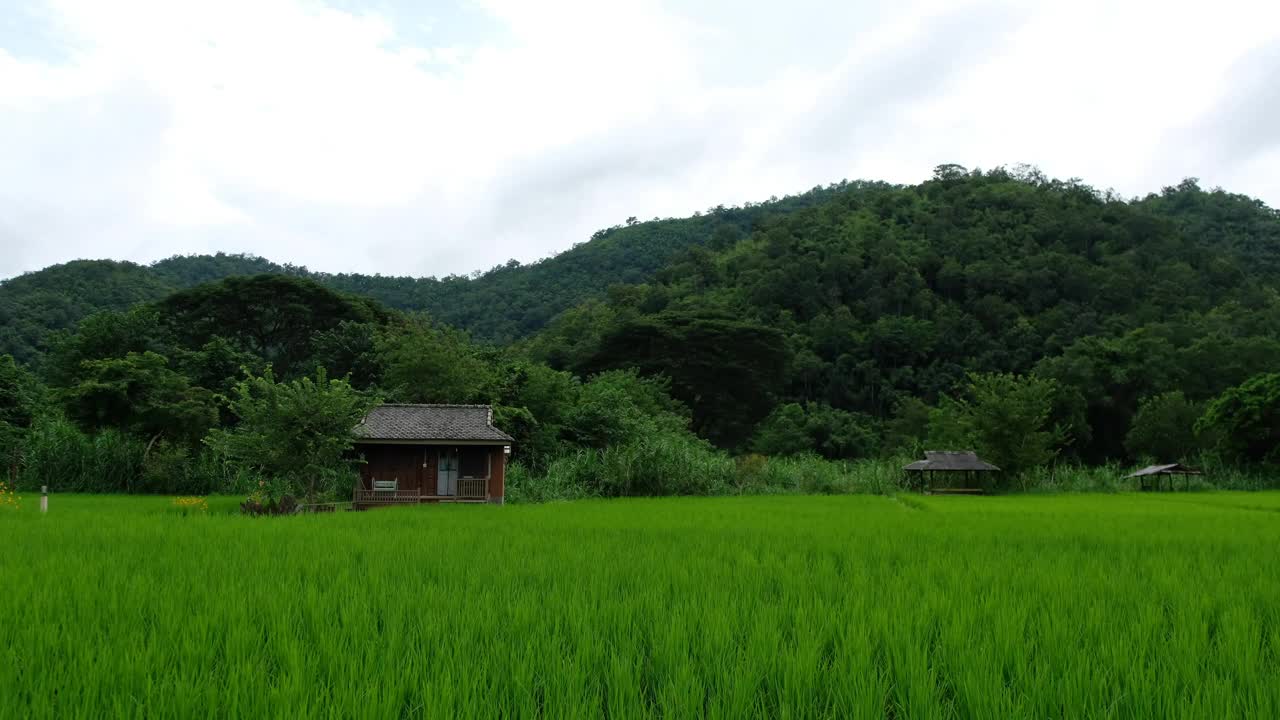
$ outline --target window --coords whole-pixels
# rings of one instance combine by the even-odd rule
[[[465,447],[460,449],[460,477],[467,478],[478,478],[489,477],[489,449],[482,447]]]

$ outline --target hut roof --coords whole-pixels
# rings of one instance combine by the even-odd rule
[[[357,440],[438,441],[493,441],[497,443],[511,443],[512,437],[492,425],[492,408],[487,405],[410,404],[385,404],[372,409],[352,431]]]
[[[1183,475],[1198,475],[1203,474],[1198,470],[1186,467],[1178,463],[1154,465],[1145,467],[1126,477],[1131,478],[1163,474],[1172,475],[1176,474]]]
[[[982,460],[973,451],[925,451],[926,460],[917,461],[905,466],[904,470],[911,471],[1000,471],[999,467]]]

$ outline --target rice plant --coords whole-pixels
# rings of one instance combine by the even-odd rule
[[[236,498],[210,497],[208,513],[175,513],[171,497],[53,496],[47,516],[28,503],[0,518],[0,717],[628,717],[961,718],[1024,717],[1184,718],[1280,717],[1280,492],[1170,494],[1048,494],[976,498],[895,495],[767,496],[602,500],[505,506],[447,506],[257,519],[232,513]]]

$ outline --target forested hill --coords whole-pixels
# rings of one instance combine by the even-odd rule
[[[612,288],[606,301],[588,303],[562,315],[527,345],[535,357],[583,373],[628,366],[669,375],[674,395],[691,406],[699,433],[735,448],[770,430],[769,413],[786,432],[805,427],[810,436],[789,439],[791,446],[820,448],[833,455],[865,454],[878,437],[922,436],[931,404],[963,388],[970,372],[1032,374],[1056,384],[1054,420],[1070,437],[1071,450],[1089,459],[1124,456],[1123,442],[1141,401],[1175,391],[1190,408],[1259,373],[1276,371],[1280,350],[1280,215],[1259,202],[1219,191],[1205,193],[1191,180],[1138,201],[1124,201],[1075,182],[1051,181],[1036,173],[978,172],[943,166],[934,179],[917,186],[850,185],[815,207],[769,219],[730,248],[691,248],[648,283]]]
[[[291,382],[315,367],[396,402],[482,402],[499,408],[533,468],[586,448],[628,447],[639,452],[658,447],[640,428],[679,428],[677,446],[689,448],[685,427],[722,448],[780,456],[815,452],[829,458],[868,457],[927,446],[979,448],[1013,472],[1044,466],[1057,456],[1086,460],[1190,457],[1210,450],[1257,462],[1280,460],[1280,438],[1267,408],[1280,405],[1280,214],[1253,199],[1199,188],[1192,180],[1135,201],[1024,170],[980,172],[945,165],[928,181],[910,187],[854,181],[747,208],[716,208],[688,219],[626,223],[539,264],[509,264],[472,278],[412,279],[320,274],[244,256],[176,257],[147,266],[101,261],[68,263],[0,284],[0,354],[12,380],[31,370],[87,429],[99,429],[101,416],[139,438],[166,414],[134,407],[164,398],[165,412],[196,408],[189,441],[215,423],[208,396],[228,396],[243,368],[272,368]],[[406,318],[385,308],[428,310],[436,322]],[[599,419],[625,406],[637,411],[611,425]],[[44,354],[59,328],[76,329]],[[131,397],[122,416],[111,404]]]
[[[628,223],[597,232],[591,239],[552,257],[526,265],[514,261],[468,277],[420,278],[320,273],[251,256],[219,254],[172,257],[149,265],[103,260],[80,260],[0,281],[0,354],[11,354],[20,361],[31,362],[46,349],[50,331],[73,328],[80,319],[98,310],[122,310],[138,303],[157,301],[177,290],[228,277],[269,273],[309,277],[337,290],[368,296],[399,310],[424,310],[442,322],[470,331],[479,340],[504,344],[539,331],[553,316],[588,299],[601,296],[611,284],[643,282],[689,246],[710,243],[731,244],[765,219],[820,204],[839,194],[842,184],[739,208],[716,208],[689,218]]]

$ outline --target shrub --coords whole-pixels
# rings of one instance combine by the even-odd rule
[[[213,430],[206,439],[207,445],[242,472],[257,474],[284,484],[290,494],[305,495],[308,499],[349,490],[355,460],[351,457],[352,431],[373,402],[370,398],[354,389],[344,380],[330,380],[321,369],[314,379],[307,377],[287,383],[277,383],[269,367],[261,377],[249,375],[237,386],[229,407],[240,421],[234,428]]]
[[[252,516],[266,516],[294,514],[298,509],[298,503],[292,495],[285,495],[277,499],[264,496],[251,496],[240,505],[242,513]]]

